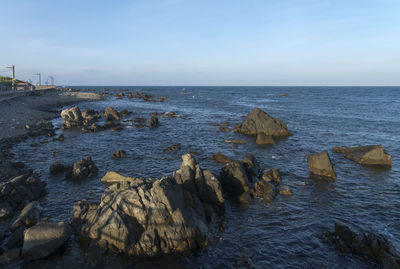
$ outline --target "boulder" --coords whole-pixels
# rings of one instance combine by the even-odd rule
[[[23,207],[28,202],[37,200],[44,196],[47,193],[45,189],[45,183],[36,178],[29,174],[25,174],[16,177],[0,185],[0,202],[1,208],[6,211],[11,209],[12,211],[4,215],[5,218],[13,215],[15,211]]]
[[[226,156],[221,153],[217,153],[213,155],[211,159],[217,162],[222,163],[227,163],[232,162],[234,161],[230,158]]]
[[[352,231],[351,229],[342,223],[336,222],[334,232],[325,234],[326,238],[340,251],[353,254],[367,256],[375,260],[384,268],[400,268],[400,255],[387,239],[382,235],[369,232],[365,233],[360,233]]]
[[[66,129],[74,127],[78,127],[83,125],[83,118],[81,112],[79,108],[75,106],[71,108],[62,110],[61,113],[61,117],[64,123],[63,128]]]
[[[287,128],[285,123],[277,118],[272,117],[260,109],[255,107],[243,120],[241,124],[237,125],[234,130],[236,133],[240,133],[248,135],[257,135],[261,133],[275,137],[287,137],[291,135]]]
[[[219,182],[212,174],[201,169],[194,158],[189,154],[182,156],[183,161],[179,170],[175,171],[172,177],[163,177],[159,180],[151,179],[136,179],[131,181],[125,180],[109,186],[105,191],[97,208],[82,201],[75,205],[72,223],[76,222],[81,224],[80,242],[87,246],[94,244],[108,250],[119,253],[123,253],[133,256],[153,256],[168,253],[177,253],[208,246],[209,236],[214,229],[219,218],[218,210],[223,210],[224,202]]]
[[[81,114],[84,122],[84,125],[89,125],[95,122],[96,121],[101,118],[101,116],[99,112],[92,109],[84,109]]]
[[[154,116],[153,116],[148,120],[148,124],[149,128],[155,128],[159,126],[160,124],[158,118]]]
[[[307,160],[309,168],[310,173],[314,175],[329,179],[331,179],[335,180],[336,176],[327,151],[322,151],[324,152],[316,153],[312,154],[307,157]]]
[[[112,158],[119,159],[126,157],[126,152],[124,150],[120,150],[112,154]]]
[[[104,116],[106,117],[106,121],[119,121],[120,119],[120,115],[118,111],[117,111],[113,108],[108,106],[108,108],[107,106],[104,112]]]
[[[236,197],[238,197],[246,192],[248,193],[250,189],[249,186],[249,179],[247,175],[246,170],[242,162],[229,162],[223,166],[221,170],[220,177],[221,184],[226,192],[231,194]]]
[[[277,194],[277,187],[273,184],[270,182],[268,182],[261,180],[254,184],[254,188],[250,192],[253,197],[261,198],[264,202],[266,204],[270,204]]]
[[[84,159],[82,159],[79,161],[73,164],[72,168],[66,175],[66,179],[71,180],[79,180],[83,179],[90,178],[97,174],[98,170],[96,166],[92,160],[89,156]]]
[[[345,158],[352,160],[360,164],[365,165],[391,166],[391,155],[386,152],[382,147],[382,145],[369,145],[365,146],[361,146],[348,148],[335,147],[331,150],[337,153],[344,153]]]
[[[244,166],[244,168],[248,177],[251,182],[254,177],[258,177],[260,173],[260,167],[258,162],[254,156],[254,155],[248,153],[247,155],[246,153],[243,159],[244,160],[238,161],[241,162]]]
[[[17,218],[13,223],[11,227],[13,231],[20,227],[30,227],[34,225],[39,221],[41,213],[42,213],[42,208],[39,203],[39,202],[35,201],[31,202],[25,206],[22,210],[20,214]]]
[[[72,233],[70,226],[62,222],[57,223],[53,222],[41,222],[36,225],[24,231],[24,241],[22,250],[22,254],[26,260],[35,260],[45,258],[49,256],[55,252],[66,243],[69,239]]]
[[[279,170],[275,168],[271,168],[267,171],[264,171],[261,176],[261,178],[263,181],[272,183],[276,185],[278,185],[281,183],[281,179]]]
[[[54,163],[56,164],[52,164],[49,169],[49,173],[52,175],[54,175],[62,173],[68,170],[69,168],[69,167],[64,165],[60,163]]]
[[[275,143],[273,137],[271,135],[267,135],[264,133],[258,133],[257,136],[256,140],[256,144],[261,145],[270,145]]]

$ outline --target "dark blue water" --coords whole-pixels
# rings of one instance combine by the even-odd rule
[[[246,261],[256,268],[376,268],[376,264],[369,259],[340,253],[319,238],[325,230],[333,230],[334,221],[341,221],[357,229],[383,233],[400,250],[400,116],[400,87],[186,87],[187,94],[183,92],[181,87],[113,87],[116,93],[123,89],[138,90],[159,96],[165,95],[169,99],[162,103],[149,103],[136,99],[117,99],[108,96],[104,101],[80,103],[78,107],[102,110],[107,106],[113,106],[119,110],[128,109],[134,113],[126,119],[138,117],[149,117],[149,113],[173,111],[181,116],[176,118],[160,118],[161,127],[152,130],[145,128],[140,129],[127,125],[122,132],[105,131],[95,134],[81,134],[79,130],[57,131],[65,135],[65,142],[50,142],[40,147],[30,147],[31,143],[45,140],[42,138],[31,139],[16,146],[13,151],[18,159],[24,161],[47,182],[48,194],[43,201],[45,215],[54,220],[67,221],[71,218],[73,202],[85,198],[98,202],[105,188],[99,180],[106,172],[112,170],[131,177],[158,177],[170,174],[180,166],[180,156],[188,151],[195,151],[201,154],[197,158],[201,166],[219,175],[220,165],[209,159],[213,154],[220,152],[234,159],[241,159],[245,153],[253,153],[264,168],[276,167],[280,169],[284,184],[289,185],[294,194],[290,197],[278,197],[269,207],[255,199],[246,210],[228,202],[226,217],[227,230],[216,237],[209,248],[184,257],[170,257],[149,261],[140,261],[134,258],[110,257],[98,267],[175,268],[234,268]],[[388,170],[379,170],[363,167],[342,157],[329,151],[338,179],[333,183],[315,182],[309,178],[306,156],[311,153],[330,149],[334,146],[353,146],[366,144],[381,144],[392,156],[392,168]],[[287,139],[276,141],[276,145],[265,147],[256,146],[252,138],[233,133],[219,133],[211,123],[226,121],[235,124],[256,106],[286,122],[293,135]],[[50,177],[47,170],[53,162],[72,163],[87,155],[92,157],[100,171],[97,177],[76,183],[67,181],[60,177]],[[59,256],[30,265],[30,267],[67,267],[71,264],[81,267],[88,267],[88,258],[86,253],[80,250],[78,243],[72,240],[63,256]],[[128,153],[127,158],[120,160],[111,159],[111,153],[123,148]],[[234,147],[225,143],[224,139],[246,139],[247,144]],[[182,143],[182,150],[178,152],[163,152],[164,148],[176,143]],[[59,119],[54,119],[55,126],[59,128],[63,122]],[[289,97],[280,97],[280,93],[289,93]],[[103,87],[92,87],[100,92]]]

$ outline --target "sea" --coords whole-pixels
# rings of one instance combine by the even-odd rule
[[[181,255],[171,255],[149,259],[107,254],[99,264],[97,258],[81,249],[77,238],[73,237],[62,252],[47,259],[29,263],[16,263],[9,266],[29,268],[264,268],[375,268],[379,265],[369,258],[340,252],[322,238],[325,231],[333,231],[336,220],[358,231],[381,233],[400,251],[400,87],[193,87],[189,86],[169,87],[114,87],[104,86],[88,87],[72,87],[102,93],[105,87],[113,94],[124,93],[125,97],[120,99],[108,94],[103,101],[77,103],[80,109],[104,110],[108,105],[120,110],[125,109],[133,113],[125,119],[131,120],[137,117],[150,118],[151,113],[176,112],[176,118],[159,117],[160,125],[157,129],[137,128],[129,121],[123,122],[125,126],[121,131],[108,130],[97,133],[81,133],[79,129],[61,130],[62,122],[60,117],[52,120],[58,134],[65,135],[65,141],[61,142],[42,137],[31,138],[16,145],[12,150],[16,161],[23,162],[46,182],[48,195],[43,198],[43,216],[51,220],[69,222],[74,202],[84,199],[98,203],[105,188],[100,179],[108,171],[115,171],[125,176],[160,178],[178,169],[181,162],[181,156],[189,151],[198,153],[197,160],[201,167],[219,175],[222,166],[211,159],[212,155],[219,152],[235,160],[241,160],[247,152],[253,154],[263,169],[278,168],[281,174],[283,184],[288,185],[293,192],[292,196],[279,196],[269,205],[265,205],[261,200],[255,199],[246,207],[227,199],[226,204],[225,223],[226,229],[212,237],[208,248]],[[219,132],[214,123],[228,122],[232,126],[237,123],[256,106],[271,115],[284,121],[292,135],[269,146],[259,146],[255,144],[255,138],[231,132]],[[392,157],[392,168],[380,169],[362,166],[330,150],[335,146],[347,147],[380,144]],[[100,171],[94,178],[73,182],[65,180],[63,176],[49,176],[49,166],[55,162],[71,164],[90,155]],[[309,154],[325,150],[329,152],[337,177],[335,182],[316,181],[310,178],[306,159]],[[137,91],[168,98],[163,102],[145,102],[140,99],[125,98],[127,93]],[[112,159],[111,154],[119,150],[125,150],[128,157],[121,159]],[[226,139],[246,140],[247,144],[235,145],[224,143]],[[181,144],[180,151],[162,151],[167,147],[177,143]],[[40,147],[30,146],[44,141]]]

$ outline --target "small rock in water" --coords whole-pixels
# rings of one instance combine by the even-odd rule
[[[97,174],[98,170],[96,166],[92,160],[89,156],[85,158],[87,159],[83,159],[73,164],[71,171],[69,171],[66,175],[66,179],[71,180],[79,180],[93,177],[96,173]]]
[[[149,128],[155,128],[159,126],[160,124],[158,118],[153,116],[154,117],[152,117],[148,120],[148,124]]]
[[[50,166],[49,171],[51,175],[54,175],[65,172],[66,171],[70,168],[69,167],[64,165],[60,163],[55,163]]]
[[[345,158],[352,160],[360,164],[365,165],[383,166],[390,167],[391,165],[391,155],[386,152],[382,147],[382,145],[369,145],[365,146],[361,146],[350,148],[335,147],[331,150],[337,153],[344,153]]]
[[[118,159],[126,157],[126,152],[124,150],[120,150],[112,154],[112,158],[114,158]]]
[[[327,151],[322,151],[324,152],[316,153],[312,154],[307,157],[307,160],[309,168],[310,173],[317,176],[328,179],[334,180],[336,179],[336,175],[333,168],[332,164]]]
[[[282,185],[281,187],[280,185],[280,189],[279,191],[280,195],[289,196],[290,196],[292,195],[292,191],[290,189],[288,185]]]
[[[165,148],[163,151],[163,152],[170,151],[179,151],[181,148],[181,144],[179,143],[175,144],[174,144]]]

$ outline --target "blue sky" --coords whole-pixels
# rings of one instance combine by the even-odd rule
[[[66,85],[311,85],[400,85],[400,0],[194,0],[88,1],[0,0],[1,21],[0,26],[0,70],[15,63],[18,78],[36,81],[34,73],[41,72],[44,79],[54,75],[57,84]]]

